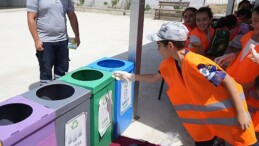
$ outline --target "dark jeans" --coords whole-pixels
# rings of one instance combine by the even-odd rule
[[[43,42],[43,46],[44,50],[42,51],[37,51],[36,55],[38,59],[39,63],[40,71],[40,77],[41,83],[45,83],[52,80],[52,69],[54,65],[54,75],[57,76],[63,76],[68,71],[69,65],[69,50],[67,49],[68,41],[66,40],[67,41],[55,42]]]
[[[195,146],[213,146],[214,143],[217,137],[214,137],[214,138],[208,141],[199,142],[195,142]]]

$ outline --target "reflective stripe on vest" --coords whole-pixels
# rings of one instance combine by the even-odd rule
[[[225,100],[215,103],[207,105],[196,105],[188,104],[180,105],[176,105],[174,106],[176,111],[184,111],[188,110],[197,111],[208,112],[212,111],[223,110],[228,108],[232,108],[233,107],[233,103],[230,99],[226,99],[228,100]],[[242,92],[240,95],[241,99],[241,101],[244,101],[245,100],[245,96]]]
[[[240,129],[237,124],[236,118],[236,114],[235,109],[231,103],[232,102],[226,89],[221,85],[218,87],[214,87],[208,83],[209,81],[197,71],[197,66],[195,65],[191,67],[193,65],[188,63],[199,62],[203,59],[202,63],[211,63],[212,65],[216,64],[213,61],[206,59],[200,55],[190,52],[184,57],[191,57],[182,62],[182,68],[182,77],[179,73],[176,67],[175,61],[171,56],[163,61],[160,66],[160,71],[162,76],[169,87],[167,93],[172,103],[173,104],[180,119],[183,123],[183,125],[194,140],[195,141],[205,141],[211,139],[215,136],[220,137],[224,139],[229,143],[236,146],[243,145],[249,145],[253,144],[256,140],[254,129],[251,123],[249,128],[245,131]],[[235,86],[237,89],[243,102],[242,102],[244,110],[249,114],[247,108],[242,88],[239,84],[235,83]],[[183,65],[187,63],[191,66],[183,66]]]
[[[211,118],[201,119],[203,120],[199,119],[193,119],[185,118],[181,118],[182,122],[192,124],[203,124],[218,125],[234,126],[238,126],[238,122],[237,122],[236,118]],[[246,112],[250,119],[251,119],[249,112]]]
[[[248,109],[251,114],[255,114],[258,110],[259,98],[257,95],[256,91],[254,88],[248,91],[247,99],[248,98],[247,100],[249,101],[247,101],[248,105]]]

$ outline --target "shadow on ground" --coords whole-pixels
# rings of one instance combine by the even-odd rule
[[[181,123],[175,111],[166,94],[166,90],[167,86],[164,86],[162,93],[161,100],[158,100],[158,96],[161,83],[161,81],[155,83],[145,83],[141,82],[140,84],[138,100],[138,116],[141,118],[137,120],[142,123],[160,131],[167,134],[179,134],[179,138],[184,146],[189,146],[193,145],[193,142]],[[157,44],[154,42],[147,44],[143,46],[142,50],[141,67],[141,73],[147,74],[150,73],[157,73],[160,64],[162,60],[162,57],[157,50]],[[128,60],[128,54],[127,52],[114,56],[112,57],[121,59]]]
[[[159,131],[166,134],[179,134],[179,138],[184,146],[189,146],[193,145],[193,142],[188,134],[182,125],[175,111],[166,94],[166,90],[167,86],[164,86],[162,93],[161,100],[158,100],[159,88],[160,88],[161,80],[160,82],[149,84],[151,83],[147,83],[141,82],[140,84],[138,100],[138,116],[141,118],[137,121]],[[156,43],[149,43],[144,45],[142,49],[141,68],[141,73],[155,73],[158,71],[159,65],[162,60],[162,58],[158,52]],[[128,52],[125,52],[112,57],[120,59],[128,60]],[[39,86],[39,81],[31,84],[30,83],[29,90]]]

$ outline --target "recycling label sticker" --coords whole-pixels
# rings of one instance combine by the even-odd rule
[[[98,117],[98,130],[101,137],[103,136],[110,125],[111,125],[112,121],[111,122],[112,118],[112,91],[110,90],[109,92],[101,97],[99,102]]]
[[[65,146],[87,146],[86,131],[87,130],[86,127],[87,113],[81,113],[81,114],[68,121],[65,126]]]
[[[132,82],[122,81],[121,84],[121,94],[120,99],[121,97],[120,108],[120,115],[122,115],[128,108],[132,106],[131,101],[132,103],[131,99],[132,95]]]

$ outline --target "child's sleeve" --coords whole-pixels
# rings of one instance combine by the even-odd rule
[[[218,66],[211,64],[199,64],[197,67],[200,73],[209,81],[215,86],[216,86],[216,87],[220,85],[226,76],[226,72],[219,68],[216,67]]]
[[[190,36],[190,41],[188,45],[188,48],[192,48],[194,47],[190,44],[195,43],[201,43],[200,37],[199,39],[197,36],[193,35]]]

